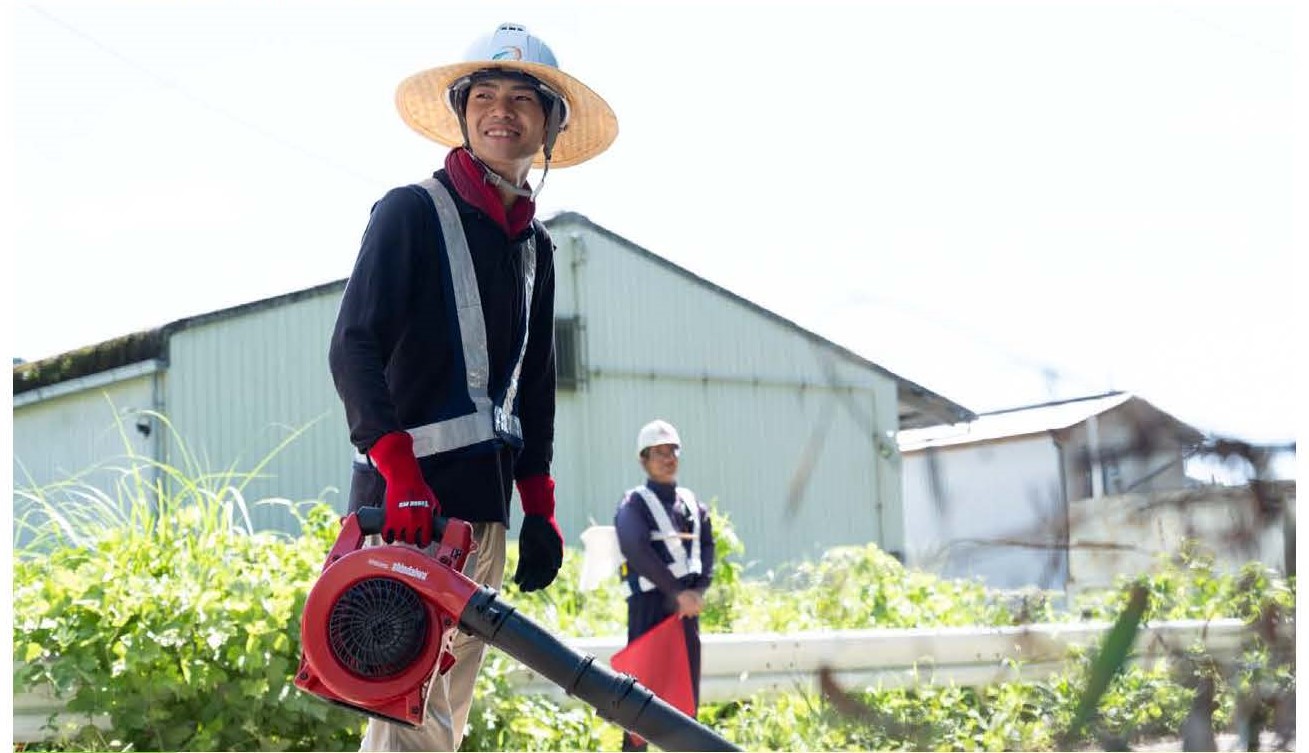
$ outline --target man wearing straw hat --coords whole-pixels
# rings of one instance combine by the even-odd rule
[[[340,307],[328,358],[356,450],[350,497],[350,508],[385,506],[384,540],[422,547],[432,544],[432,516],[439,513],[472,522],[477,545],[464,572],[497,590],[502,586],[512,490],[517,487],[524,515],[519,534],[520,560],[513,580],[523,592],[544,588],[554,580],[563,559],[563,537],[555,518],[555,489],[551,474],[555,409],[553,245],[544,226],[534,219],[534,199],[549,168],[577,165],[603,152],[617,136],[616,116],[601,97],[559,68],[551,49],[520,25],[504,24],[475,45],[465,61],[420,72],[401,82],[395,99],[403,121],[422,135],[451,148],[443,168],[418,184],[392,189],[374,206]],[[362,750],[456,750],[461,742],[485,645],[460,633],[454,642],[455,666],[430,685],[424,724],[416,728],[370,719]],[[526,180],[532,166],[544,169],[535,189]]]

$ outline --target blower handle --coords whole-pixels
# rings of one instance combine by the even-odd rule
[[[380,534],[383,528],[385,520],[385,509],[377,506],[362,506],[355,512],[360,529],[364,535]],[[433,518],[433,526],[432,541],[441,541],[449,520],[447,516],[436,514]]]

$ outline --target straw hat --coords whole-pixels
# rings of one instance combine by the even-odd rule
[[[443,66],[416,73],[401,82],[396,93],[396,105],[404,122],[423,136],[450,147],[462,146],[464,141],[459,121],[447,97],[450,86],[463,77],[488,69],[501,69],[520,72],[532,76],[563,97],[569,114],[555,143],[550,166],[560,168],[581,163],[603,152],[616,138],[618,129],[616,116],[606,102],[587,86],[559,69],[553,53],[540,39],[529,34],[522,25],[505,23],[499,26],[493,34],[475,43],[463,62]],[[544,155],[538,152],[532,164],[537,167],[544,166]]]

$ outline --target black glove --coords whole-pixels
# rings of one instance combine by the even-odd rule
[[[524,518],[519,537],[519,562],[513,578],[515,584],[524,592],[536,591],[544,588],[554,581],[562,564],[563,550],[563,540],[561,532],[553,518],[541,515],[527,514]]]

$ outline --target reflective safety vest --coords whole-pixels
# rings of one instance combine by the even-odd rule
[[[668,555],[666,559],[669,570],[677,578],[702,573],[700,533],[701,527],[698,501],[690,490],[682,487],[675,487],[675,497],[686,505],[692,521],[691,546],[689,554],[684,544],[681,532],[674,526],[663,504],[647,486],[638,486],[624,495],[625,499],[636,493],[643,499],[657,526],[650,534],[651,541],[662,546]],[[621,590],[624,597],[630,597],[633,592],[632,580],[636,580],[636,587],[641,592],[650,592],[658,588],[653,582],[642,576],[638,576],[624,563],[621,569],[622,578]]]
[[[436,209],[442,233],[458,326],[466,375],[467,393],[474,407],[473,412],[406,429],[412,435],[415,457],[422,457],[492,441],[500,441],[519,448],[523,442],[520,422],[514,411],[522,365],[526,354],[536,263],[535,231],[522,247],[525,298],[522,341],[504,392],[493,399],[488,390],[490,371],[486,330],[478,285],[470,250],[456,203],[445,186],[433,177],[417,184],[427,191]],[[355,459],[356,464],[372,465],[366,455],[357,452]]]

